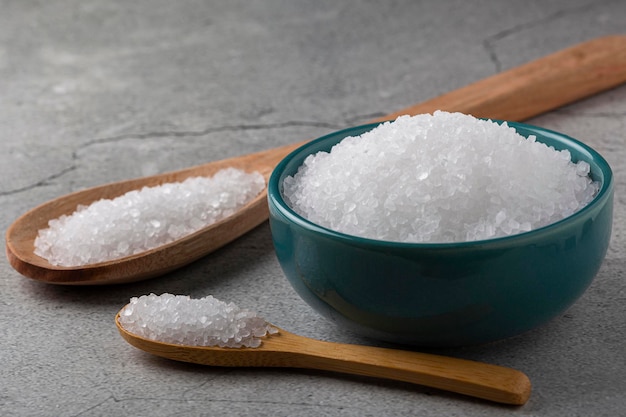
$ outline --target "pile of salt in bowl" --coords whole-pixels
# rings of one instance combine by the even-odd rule
[[[431,115],[403,116],[391,122],[386,122],[358,137],[347,137],[329,151],[308,156],[295,175],[285,179],[283,195],[290,206],[299,214],[314,223],[345,234],[387,241],[421,243],[442,243],[472,241],[508,236],[532,230],[555,222],[569,216],[587,205],[597,193],[599,185],[589,177],[589,164],[583,161],[573,162],[569,151],[555,149],[537,141],[533,136],[526,138],[507,125],[462,114],[438,111]]]
[[[79,206],[74,213],[49,221],[49,228],[40,230],[35,241],[35,253],[54,265],[67,266],[78,266],[112,260],[146,251],[170,243],[226,218],[255,198],[265,187],[265,180],[259,172],[248,173],[234,168],[228,168],[217,172],[213,177],[193,177],[181,182],[174,182],[132,191],[113,199],[102,199],[87,206]]]
[[[127,306],[120,312],[119,323],[127,332],[149,339],[167,343],[194,346],[209,346],[235,348],[244,347],[257,347],[261,345],[261,338],[279,331],[254,312],[239,308],[236,304],[223,302],[211,296],[195,299],[188,296],[165,293],[160,295],[151,294],[132,298]]]

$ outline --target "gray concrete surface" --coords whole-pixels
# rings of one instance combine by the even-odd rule
[[[78,0],[36,1],[0,0],[0,226],[4,231],[22,212],[54,197],[89,186],[184,167],[314,137],[426,99],[573,44],[603,35],[626,32],[626,2],[621,0],[431,1],[315,1],[268,0],[252,1]],[[533,119],[532,123],[566,133],[590,144],[607,157],[616,175],[615,226],[608,256],[593,285],[572,308],[546,326],[512,339],[487,345],[438,352],[517,368],[529,374],[535,390],[524,407],[506,407],[406,384],[310,371],[205,368],[158,359],[129,346],[119,337],[113,323],[114,314],[134,295],[166,292],[203,296],[209,294],[261,312],[270,321],[296,333],[325,340],[373,344],[330,325],[300,300],[284,279],[273,253],[267,224],[202,260],[166,276],[134,284],[95,288],[60,287],[42,284],[18,275],[2,257],[0,270],[0,416],[409,416],[626,416],[626,327],[625,322],[626,218],[626,86]]]

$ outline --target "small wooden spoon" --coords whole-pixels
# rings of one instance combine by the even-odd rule
[[[6,254],[11,265],[24,276],[48,283],[71,285],[109,284],[130,282],[161,275],[198,259],[246,233],[267,219],[268,213],[265,191],[237,213],[222,221],[177,241],[139,254],[111,261],[76,267],[63,267],[51,265],[48,261],[34,254],[34,242],[39,230],[48,227],[48,221],[73,212],[79,204],[86,205],[103,198],[111,199],[132,190],[169,182],[181,181],[190,176],[210,176],[226,166],[261,172],[267,179],[276,164],[290,152],[305,142],[256,153],[213,162],[179,171],[103,185],[66,195],[38,206],[17,219],[6,231]],[[391,120],[402,114],[414,115],[439,110],[455,111],[487,118],[520,121],[626,82],[626,35],[597,38],[490,77],[444,95],[385,116],[373,121]]]
[[[133,346],[154,355],[174,360],[204,365],[227,367],[276,367],[312,369],[389,379],[412,383],[506,404],[522,405],[528,400],[531,390],[530,379],[523,373],[514,369],[473,361],[423,353],[376,347],[325,342],[296,335],[280,329],[278,333],[264,337],[261,346],[256,348],[227,348],[179,345],[160,342],[141,337],[127,331],[119,322],[120,312],[116,316],[115,323],[122,337]]]

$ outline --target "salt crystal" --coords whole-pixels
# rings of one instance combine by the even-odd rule
[[[568,150],[558,151],[540,142],[533,136],[526,139],[506,124],[477,119],[468,115],[438,111],[432,115],[402,116],[392,122],[386,122],[358,137],[347,137],[327,152],[321,152],[307,157],[295,175],[285,179],[283,194],[289,205],[297,212],[314,223],[347,234],[386,241],[439,243],[480,240],[517,234],[544,226],[565,218],[587,205],[597,193],[600,185],[589,177],[589,164],[583,161],[574,163]]]
[[[86,206],[79,206],[73,214],[51,220],[47,229],[40,230],[35,241],[35,253],[54,265],[67,266],[77,266],[105,261],[143,252],[169,243],[195,232],[227,217],[256,197],[265,188],[265,180],[259,172],[249,173],[233,168],[228,168],[218,172],[212,177],[192,177],[182,182],[172,183],[131,191],[114,199],[103,199]]]
[[[119,322],[126,331],[138,336],[167,343],[196,346],[212,346],[232,348],[249,347],[258,347],[261,343],[261,338],[278,332],[277,328],[268,323],[254,312],[240,308],[233,303],[226,303],[211,296],[195,299],[187,296],[165,293],[161,295],[150,294],[131,298],[130,302],[120,313]]]

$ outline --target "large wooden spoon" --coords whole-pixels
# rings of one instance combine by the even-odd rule
[[[229,348],[177,345],[147,339],[129,332],[120,324],[118,312],[115,322],[122,337],[133,346],[152,354],[174,360],[205,365],[227,367],[280,367],[314,369],[395,380],[417,384],[506,404],[521,405],[527,401],[531,392],[531,381],[524,373],[510,368],[456,358],[402,350],[326,342],[299,336],[280,329],[278,333],[264,337],[261,346],[256,348]]]
[[[77,267],[62,267],[52,265],[44,259],[34,254],[34,242],[39,230],[48,227],[48,221],[73,212],[79,204],[87,205],[100,198],[114,198],[134,189],[182,180],[191,176],[209,176],[226,167],[235,167],[250,171],[260,171],[267,179],[274,167],[284,156],[305,142],[260,152],[213,162],[179,171],[103,185],[69,194],[40,205],[18,218],[6,231],[6,254],[11,265],[24,276],[48,283],[72,285],[107,284],[130,282],[157,276],[192,262],[241,236],[267,219],[266,192],[262,193],[240,211],[228,218],[175,242],[142,253],[112,261]],[[599,38],[577,45],[513,69],[495,75],[449,93],[380,118],[374,121],[391,120],[402,114],[428,113],[438,110],[455,111],[487,118],[520,121],[626,82],[626,35]]]

